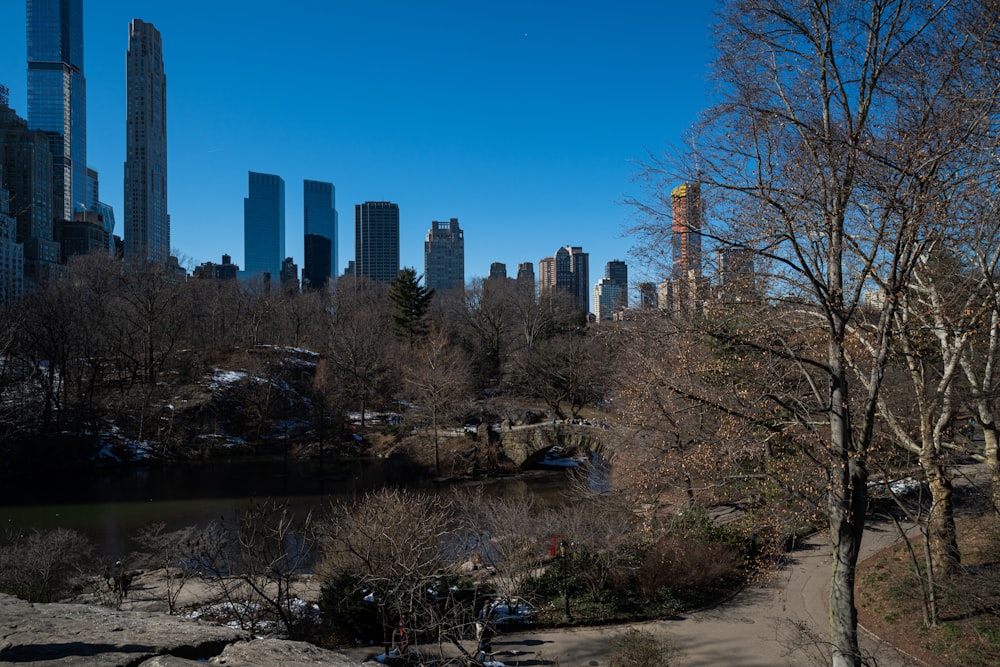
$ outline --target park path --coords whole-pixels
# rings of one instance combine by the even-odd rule
[[[730,600],[715,607],[672,619],[610,627],[562,629],[505,634],[494,640],[495,657],[509,666],[607,667],[611,656],[610,639],[633,627],[667,638],[680,653],[672,664],[682,667],[797,667],[828,664],[825,643],[829,635],[827,616],[827,591],[831,562],[828,535],[821,533],[806,538],[789,556],[787,564],[763,584],[747,588]],[[861,631],[862,651],[874,658],[878,667],[919,667],[921,663],[900,654],[892,647]],[[895,543],[899,536],[891,523],[871,522],[862,543],[862,560]]]

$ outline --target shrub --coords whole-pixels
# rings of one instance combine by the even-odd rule
[[[667,588],[670,592],[669,600],[675,599],[691,604],[696,604],[723,588],[740,575],[741,559],[738,553],[730,546],[718,543],[708,543],[667,535],[649,547],[636,572],[637,582],[645,597],[651,599],[664,598],[665,594],[662,589]]]
[[[613,652],[609,667],[669,667],[676,655],[676,651],[667,639],[660,639],[649,632],[633,628],[622,634],[612,639],[611,644]]]
[[[36,530],[26,535],[16,535],[0,548],[0,590],[32,602],[50,602],[72,593],[73,585],[86,575],[94,573],[96,559],[94,546],[90,540],[77,531],[61,528],[44,532]]]

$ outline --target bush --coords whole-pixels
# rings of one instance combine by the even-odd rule
[[[636,573],[637,583],[646,599],[658,599],[673,606],[678,602],[685,606],[698,604],[712,597],[740,576],[741,558],[732,547],[719,543],[707,543],[668,535],[651,545],[641,562]]]
[[[669,667],[676,655],[676,651],[668,640],[659,638],[648,632],[632,628],[625,633],[612,639],[611,644],[613,652],[609,667]]]
[[[17,535],[9,539],[8,543],[0,548],[0,590],[32,602],[49,602],[71,595],[74,586],[85,576],[94,574],[95,550],[91,541],[79,532],[62,528],[44,532],[36,530],[26,535]]]

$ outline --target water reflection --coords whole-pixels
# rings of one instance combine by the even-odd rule
[[[309,465],[286,465],[281,458],[274,460],[255,459],[218,461],[192,465],[102,470],[89,474],[55,473],[36,480],[4,480],[0,485],[0,531],[48,530],[60,527],[78,530],[93,538],[104,555],[115,556],[128,552],[131,539],[140,528],[155,522],[165,522],[168,531],[190,525],[203,525],[221,517],[230,517],[248,506],[252,499],[286,498],[298,513],[321,509],[326,503],[387,486],[419,487],[432,492],[451,492],[456,485],[438,486],[418,478],[410,466],[386,459],[343,460],[327,465],[328,472],[322,475]],[[508,497],[529,494],[544,504],[561,504],[566,488],[564,470],[533,472],[522,477],[476,482],[486,494]]]

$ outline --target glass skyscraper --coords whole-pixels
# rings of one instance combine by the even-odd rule
[[[244,225],[245,245],[244,272],[250,276],[268,272],[273,280],[277,280],[280,275],[282,262],[285,257],[285,185],[282,178],[275,175],[253,172],[249,172],[249,195],[244,201]]]
[[[88,188],[86,146],[86,85],[84,76],[82,0],[27,0],[28,120],[30,127],[48,133],[54,160],[56,195],[56,213],[66,220],[73,220],[73,211],[90,209],[97,203],[88,201]]]
[[[380,202],[367,202],[355,206],[355,253],[354,274],[378,281],[388,282],[394,279],[399,271],[399,206],[394,203],[382,201]]]
[[[129,39],[127,55],[127,82],[126,159],[124,167],[124,244],[125,259],[161,263],[167,261],[170,253],[170,234],[167,198],[166,80],[162,55],[162,43],[160,33],[152,24],[134,18],[129,27]]]
[[[335,206],[335,189],[332,183],[309,180],[305,180],[303,187],[304,235],[306,243],[305,263],[303,269],[304,280],[308,281],[310,285],[318,287],[326,283],[337,264],[337,233],[338,221]],[[326,244],[316,238],[309,240],[309,236],[326,238]],[[328,255],[324,256],[324,251],[328,246]]]

